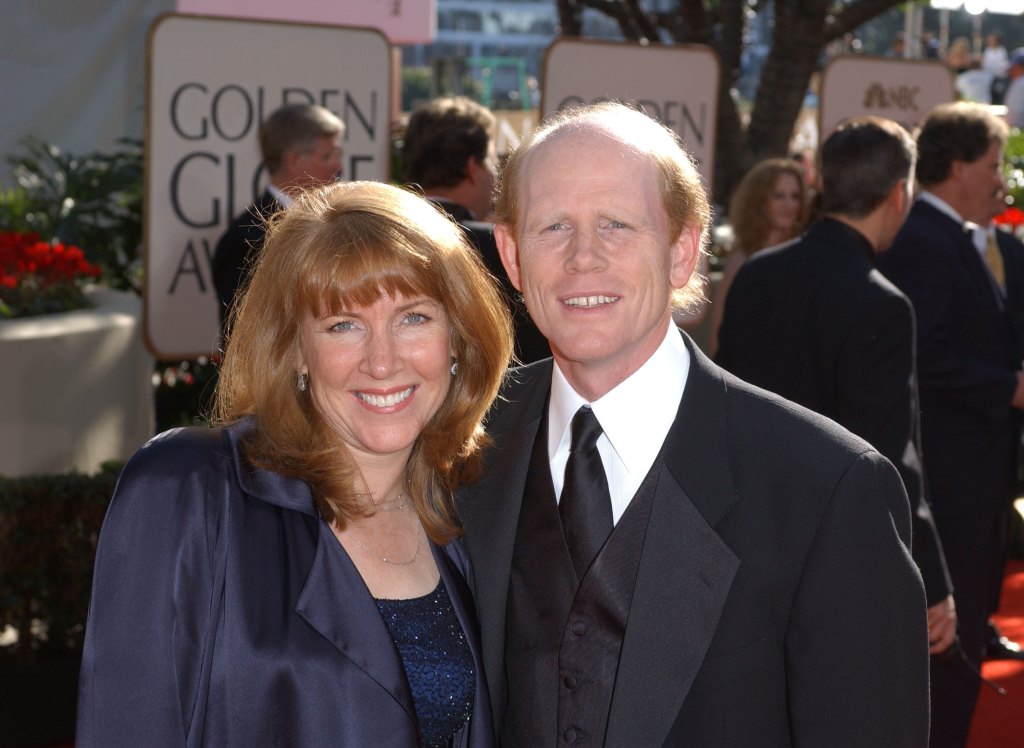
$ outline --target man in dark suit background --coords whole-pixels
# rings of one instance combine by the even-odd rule
[[[508,160],[498,198],[496,235],[503,262],[552,349],[553,358],[513,371],[488,424],[492,442],[480,481],[457,497],[466,527],[466,544],[473,561],[485,667],[503,745],[922,746],[927,741],[928,638],[923,584],[911,557],[909,504],[897,471],[875,449],[827,419],[738,380],[712,364],[672,323],[671,309],[693,299],[703,281],[694,272],[707,240],[711,212],[699,175],[673,133],[640,113],[618,104],[601,104],[559,114],[538,128]]]
[[[1007,125],[980,106],[959,103],[939,106],[925,118],[917,135],[918,157],[916,176],[922,190],[891,249],[879,257],[878,268],[909,297],[915,308],[924,471],[936,523],[955,590],[960,641],[965,654],[976,669],[982,659],[988,635],[986,622],[1002,576],[1000,554],[1008,507],[1014,495],[1019,413],[1024,403],[1024,374],[1020,371],[1022,353],[1014,321],[992,275],[972,241],[970,222],[987,226],[994,197],[1003,193],[1002,159]],[[977,674],[960,659],[932,663],[933,746],[962,746],[966,742],[979,686]]]
[[[517,358],[524,364],[550,356],[550,349],[545,338],[535,326],[501,264],[493,233],[494,225],[489,221],[498,161],[495,142],[496,119],[488,109],[466,97],[440,97],[420,106],[411,114],[403,138],[402,165],[406,182],[419,187],[427,197],[459,223],[478,250],[491,274],[500,280],[513,315]]]
[[[921,462],[913,309],[908,299],[875,268],[875,254],[889,249],[911,206],[915,149],[911,135],[894,121],[870,118],[843,124],[825,140],[821,150],[822,216],[801,238],[775,250],[760,253],[742,268],[727,301],[716,362],[737,376],[827,416],[869,442],[898,468],[912,505],[913,553],[924,579],[929,610],[929,636],[932,654],[944,653],[955,640],[956,620],[950,580],[925,493]]]
[[[993,193],[990,211],[990,224],[977,227],[973,234],[974,243],[989,267],[1006,303],[1007,309],[1013,320],[1020,350],[1024,351],[1024,245],[1012,232],[999,229],[992,220],[1006,209],[1005,193]],[[1006,637],[990,617],[988,640],[985,653],[986,659],[1024,659],[1024,648],[1018,643]],[[1007,532],[1004,538],[1005,542],[998,555],[1002,560],[998,564],[1003,570],[1014,545],[1024,541],[1024,520],[1011,504],[1007,509]],[[997,610],[999,606],[1000,583],[990,606],[990,612]],[[1021,456],[1018,448],[1018,463]]]
[[[212,263],[212,274],[219,304],[222,333],[226,333],[229,316],[237,291],[243,287],[263,242],[265,231],[265,220],[291,202],[290,194],[328,182],[340,176],[344,125],[335,114],[323,107],[304,104],[291,104],[275,110],[260,127],[259,138],[261,154],[269,176],[267,187],[254,203],[233,219],[217,244]]]

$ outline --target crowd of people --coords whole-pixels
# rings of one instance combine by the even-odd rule
[[[1012,127],[1024,127],[1024,46],[1008,51],[1000,31],[992,31],[986,35],[980,49],[975,49],[969,37],[959,36],[951,39],[945,49],[933,32],[925,31],[918,37],[912,38],[910,45],[902,31],[893,37],[884,55],[896,59],[921,59],[944,63],[953,75],[957,94],[962,100],[989,105],[1003,105],[1007,107],[1006,120]],[[865,45],[852,34],[847,34],[832,47],[833,54],[863,54]]]
[[[100,537],[81,673],[77,745],[609,746],[674,745],[964,746],[986,656],[1020,656],[1020,649],[988,629],[1005,560],[1024,402],[1024,245],[990,225],[1006,197],[1001,168],[1007,126],[980,106],[953,103],[931,112],[915,137],[893,121],[869,117],[841,124],[821,145],[819,213],[812,223],[804,168],[785,158],[756,164],[737,187],[728,211],[736,242],[711,303],[713,360],[678,327],[673,314],[703,301],[712,207],[693,160],[674,133],[636,109],[605,101],[547,117],[498,168],[493,114],[459,97],[433,100],[410,115],[401,150],[406,186],[338,181],[343,125],[317,106],[289,106],[269,116],[259,139],[270,178],[267,190],[227,230],[213,259],[225,339],[212,428],[177,429],[152,439],[125,466]]]

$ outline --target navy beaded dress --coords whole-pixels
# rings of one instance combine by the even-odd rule
[[[473,657],[443,582],[439,580],[435,589],[424,597],[396,600],[376,599],[376,603],[400,654],[413,697],[422,743],[425,748],[443,748],[452,744],[452,738],[468,721],[472,712],[475,678]]]

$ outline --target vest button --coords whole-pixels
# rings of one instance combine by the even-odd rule
[[[568,743],[573,744],[577,741],[578,735],[577,731],[573,728],[568,728],[563,734],[563,739]]]
[[[587,625],[582,621],[574,621],[571,626],[571,630],[574,635],[582,637],[586,634],[587,630]]]
[[[564,686],[569,689],[575,689],[578,683],[577,678],[573,675],[569,674],[564,676],[563,681]]]

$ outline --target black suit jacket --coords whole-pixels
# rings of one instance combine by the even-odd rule
[[[924,201],[917,201],[891,249],[879,257],[878,266],[912,301],[917,318],[919,387],[921,400],[922,444],[932,506],[936,514],[948,517],[993,517],[1004,511],[1013,497],[1017,416],[1010,405],[1021,360],[1019,333],[1004,299],[997,295],[983,261],[967,232],[954,220]]]
[[[910,301],[875,268],[874,251],[867,239],[852,227],[827,217],[814,224],[803,237],[778,249],[760,252],[743,265],[727,298],[716,362],[739,377],[827,416],[872,444],[897,467],[910,499],[913,523],[913,553],[924,578],[929,606],[946,598],[952,587],[926,497],[921,462],[913,312]]]
[[[1012,234],[998,229],[995,233],[1000,253],[1003,259],[1005,275],[1005,286],[1004,291],[1008,311],[1013,319],[1018,338],[1019,349],[1024,353],[1024,244]]]
[[[508,303],[513,319],[516,355],[520,362],[526,364],[549,357],[551,353],[547,340],[534,324],[527,311],[518,291],[512,284],[500,259],[493,232],[494,223],[475,220],[469,210],[454,201],[431,197],[432,202],[447,213],[462,226],[467,236],[479,252],[488,270],[500,283]]]
[[[261,249],[266,231],[265,221],[282,207],[270,191],[265,189],[257,201],[233,219],[217,243],[212,264],[212,274],[218,300],[222,331],[224,333],[226,320],[239,289],[244,286]]]
[[[908,552],[910,525],[907,497],[894,467],[869,446],[828,420],[734,378],[711,363],[684,334],[692,363],[678,414],[664,446],[664,462],[641,555],[610,708],[606,745],[767,746],[923,746],[928,732],[928,664],[925,601],[920,575]],[[457,497],[466,525],[466,542],[473,564],[486,672],[499,724],[505,707],[504,645],[506,609],[513,546],[531,451],[548,400],[553,363],[549,360],[513,371],[488,427],[495,442],[486,454],[484,478]],[[637,406],[637,418],[658,405],[656,392]]]

